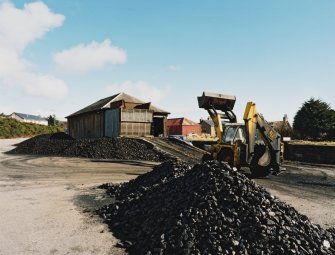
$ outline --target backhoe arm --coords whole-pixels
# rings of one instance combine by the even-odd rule
[[[221,119],[221,115],[217,113],[215,109],[214,108],[212,109],[207,109],[208,112],[213,122],[215,131],[219,141],[221,142],[223,138],[223,128]]]
[[[269,151],[271,159],[270,164],[275,168],[279,169],[280,159],[280,143],[281,137],[279,133],[275,131],[273,127],[266,122],[262,115],[257,112],[255,103],[251,102],[248,102],[245,109],[244,118],[246,129],[246,135],[248,154],[249,155],[248,160],[249,164],[252,161],[255,153],[255,145],[256,134],[257,130],[258,130],[264,143],[266,147]]]

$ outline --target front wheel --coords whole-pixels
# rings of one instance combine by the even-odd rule
[[[202,163],[204,163],[208,161],[213,160],[212,156],[211,155],[206,153],[206,154],[203,155],[202,159]]]
[[[221,149],[221,150],[218,155],[217,157],[218,161],[220,161],[224,162],[228,164],[232,167],[233,167],[234,161],[234,154],[232,150],[228,149]]]

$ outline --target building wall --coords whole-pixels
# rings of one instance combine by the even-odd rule
[[[14,113],[13,112],[10,116],[9,114],[9,117],[17,120],[23,122],[23,119]]]
[[[200,134],[201,134],[201,126],[199,125],[173,125],[168,127],[168,134],[171,135],[187,135],[191,133]]]
[[[182,135],[182,126],[180,125],[176,125],[172,126],[168,126],[168,135]]]
[[[153,120],[153,112],[150,111],[145,109],[123,109],[121,110],[120,125],[120,131],[119,135],[122,136],[149,136],[151,133],[151,127]]]
[[[38,124],[48,126],[48,121],[47,120],[43,121],[45,120],[41,121],[33,120],[28,120],[24,119],[23,122],[30,123]]]
[[[117,108],[115,109],[110,109],[103,111],[88,113],[77,116],[72,116],[68,117],[68,128],[69,134],[75,138],[91,138],[108,137],[131,136],[148,136],[152,135],[153,115],[152,111],[144,109],[123,109]],[[164,125],[163,135],[166,135],[166,117],[162,116],[163,125]]]
[[[187,135],[191,133],[197,134],[200,135],[201,133],[201,126],[199,125],[183,125],[182,128],[182,135]]]
[[[103,116],[104,116],[102,111],[98,111],[100,112],[95,112],[83,114],[78,116],[73,116],[68,118],[68,125],[69,133],[72,137],[77,138],[97,138],[102,137],[104,136],[103,129],[104,131],[103,122]]]

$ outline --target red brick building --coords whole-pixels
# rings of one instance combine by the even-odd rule
[[[186,118],[176,118],[172,119],[168,119],[167,121],[167,125],[168,133],[170,135],[187,135],[191,133],[199,134],[200,136],[201,132],[201,125],[194,122]]]

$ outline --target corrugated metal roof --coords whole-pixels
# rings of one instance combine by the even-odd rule
[[[106,108],[109,108],[110,103],[116,102],[122,100],[127,103],[131,103],[142,104],[146,103],[146,102],[131,96],[127,94],[122,92],[106,98],[100,100],[76,112],[66,117],[67,118],[73,116],[79,115],[85,113],[91,112],[99,110]],[[163,113],[168,114],[170,113],[152,105],[150,105],[150,110],[154,111],[156,113]]]
[[[28,120],[41,121],[46,121],[46,118],[44,118],[40,116],[33,115],[22,113],[13,112],[21,118],[24,119]]]

